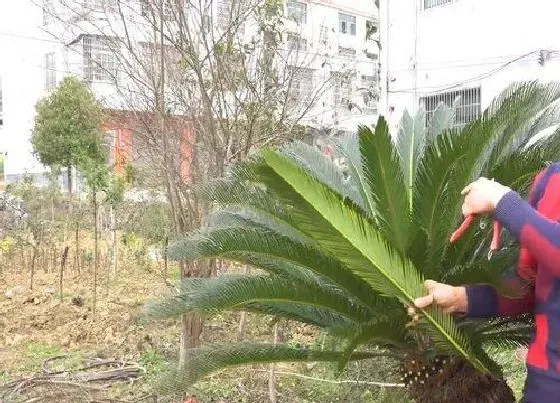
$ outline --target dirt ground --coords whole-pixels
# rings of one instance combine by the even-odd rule
[[[141,309],[146,300],[165,291],[165,284],[159,272],[142,269],[135,269],[133,265],[126,265],[115,278],[110,278],[108,290],[104,268],[99,269],[96,315],[93,311],[93,274],[86,271],[79,275],[70,273],[65,276],[63,287],[63,302],[60,301],[58,274],[38,270],[35,275],[33,291],[29,289],[29,273],[15,273],[5,270],[0,276],[0,385],[9,381],[41,373],[43,364],[49,358],[65,354],[77,360],[96,359],[107,359],[137,363],[152,351],[175,353],[179,338],[179,327],[174,323],[148,323],[142,320]]]

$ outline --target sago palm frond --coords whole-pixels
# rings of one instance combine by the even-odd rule
[[[364,305],[374,307],[377,303],[376,295],[363,279],[358,277],[337,259],[311,245],[298,243],[286,237],[273,233],[255,229],[241,228],[219,228],[193,233],[171,245],[168,252],[171,258],[186,260],[195,260],[205,258],[215,258],[234,253],[240,262],[250,264],[243,259],[251,255],[262,256],[270,259],[269,263],[274,260],[288,261],[325,277],[342,289],[352,295]]]
[[[355,204],[361,207],[364,211],[367,211],[363,197],[356,186],[352,186],[352,183],[346,180],[342,172],[332,161],[332,160],[315,147],[310,146],[302,142],[295,142],[283,149],[282,152],[303,167],[313,176],[319,181],[327,185],[334,191],[339,193],[345,197],[347,197]]]
[[[529,83],[515,83],[503,92],[502,96],[487,109],[486,115],[492,123],[497,134],[487,164],[491,165],[498,162],[512,151],[526,142],[530,136],[537,134],[537,130],[544,130],[546,124],[553,123],[548,118],[550,113],[555,118],[556,110],[554,104],[560,97],[560,85],[556,83],[542,84],[537,82]]]
[[[357,327],[359,323],[330,309],[314,306],[300,304],[292,302],[266,302],[264,303],[248,303],[244,305],[243,310],[254,313],[260,314],[277,316],[315,326],[324,329],[336,328],[353,329]],[[381,315],[385,315],[387,312],[380,310]]]
[[[368,127],[359,127],[360,152],[362,156],[362,163],[367,186],[366,191],[373,196],[376,207],[380,232],[390,243],[402,253],[406,252],[408,245],[410,232],[409,217],[410,212],[409,205],[409,196],[401,168],[399,156],[395,148],[385,120],[381,117],[376,125],[374,134]]]
[[[413,197],[412,199],[413,186],[419,161],[419,157],[424,153],[424,149],[427,141],[426,132],[427,130],[425,126],[426,115],[424,111],[420,111],[413,118],[406,109],[400,122],[396,144],[396,147],[402,168],[402,173],[406,190],[408,195],[407,199],[409,203],[409,212],[412,208]]]
[[[176,316],[195,311],[203,313],[214,313],[227,310],[242,310],[246,304],[257,303],[291,302],[312,307],[323,308],[355,321],[362,322],[372,318],[368,310],[352,302],[344,296],[325,287],[320,287],[311,282],[293,281],[280,276],[262,276],[238,277],[224,276],[212,279],[193,279],[185,280],[181,285],[178,295],[171,296],[148,305],[148,313],[155,317],[167,317]]]
[[[160,390],[167,392],[185,392],[196,381],[218,370],[249,364],[263,364],[279,362],[304,362],[308,361],[323,362],[338,362],[345,352],[335,351],[320,351],[308,349],[299,349],[269,344],[241,343],[217,345],[189,350],[185,361],[189,364],[184,368],[177,368],[164,373],[160,379]],[[355,361],[375,358],[384,355],[383,352],[356,352],[351,355],[350,360]]]
[[[459,131],[452,129],[455,109],[439,104],[425,128],[425,115],[403,116],[397,141],[393,141],[384,118],[380,118],[374,129],[360,127],[357,134],[336,139],[337,154],[345,159],[342,169],[312,147],[297,142],[279,151],[262,150],[257,156],[234,167],[229,178],[202,185],[199,193],[218,209],[209,220],[210,227],[187,235],[170,246],[169,255],[178,260],[218,258],[236,261],[265,271],[246,277],[186,282],[180,292],[153,309],[165,317],[195,310],[211,314],[217,310],[245,310],[259,314],[276,315],[320,327],[344,344],[341,351],[310,352],[266,345],[238,345],[192,350],[192,363],[175,378],[187,385],[212,372],[233,365],[282,361],[319,360],[338,362],[342,367],[348,359],[370,358],[376,355],[356,355],[354,351],[370,344],[393,351],[398,360],[404,350],[414,350],[428,360],[435,354],[450,355],[469,362],[481,371],[499,375],[501,371],[482,346],[524,344],[530,335],[531,319],[527,317],[491,319],[454,318],[436,309],[419,310],[420,322],[410,328],[405,307],[425,293],[423,286],[425,277],[454,284],[490,284],[503,294],[513,296],[502,275],[517,262],[516,242],[503,232],[503,250],[488,261],[486,255],[491,237],[491,218],[483,217],[452,246],[448,239],[461,220],[462,188],[483,173],[525,194],[535,174],[549,162],[560,159],[560,131],[529,146],[531,137],[558,124],[559,87],[555,84],[524,83],[512,85],[485,110],[482,116]]]
[[[436,108],[432,114],[429,124],[426,130],[427,142],[429,144],[433,143],[436,138],[441,134],[448,130],[450,130],[455,122],[456,114],[455,112],[459,103],[459,99],[456,99],[451,107],[447,106],[442,102],[438,104]]]
[[[362,164],[359,139],[357,135],[350,134],[334,140],[334,144],[338,154],[340,157],[344,158],[347,166],[348,180],[351,186],[355,187],[360,194],[362,199],[364,202],[364,209],[368,217],[375,221],[377,216],[377,207],[375,202],[371,193],[367,191],[368,187]]]
[[[370,267],[354,266],[352,257],[347,263],[354,273],[365,280],[374,290],[385,295],[395,297],[407,304],[413,304],[415,298],[423,294],[423,278],[409,261],[402,257],[387,244],[376,231],[373,225],[341,199],[340,195],[332,192],[325,186],[315,181],[287,158],[268,150],[264,155],[266,162],[311,205],[321,213],[350,245],[353,249],[337,250],[340,259],[345,262],[345,255],[358,253],[371,262]],[[461,355],[482,371],[486,371],[484,364],[473,355],[468,340],[462,336],[451,317],[433,309],[423,312],[426,319],[426,329],[434,338],[436,345],[444,351]],[[323,248],[333,249],[334,239],[316,239]]]

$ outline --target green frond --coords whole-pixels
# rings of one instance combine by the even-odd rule
[[[508,316],[485,319],[481,319],[469,318],[468,321],[471,322],[469,325],[474,333],[478,334],[480,333],[499,332],[503,330],[509,330],[517,328],[523,329],[527,327],[531,327],[534,328],[534,318],[533,314],[521,314],[523,315],[512,316]]]
[[[442,276],[440,281],[453,285],[478,284],[484,284],[493,286],[500,293],[505,296],[514,297],[518,296],[518,291],[510,288],[505,280],[504,276],[508,270],[512,270],[516,265],[518,253],[513,249],[508,249],[496,253],[489,262],[486,256],[482,256],[464,265],[458,265],[448,269]],[[486,255],[488,245],[484,243],[487,247],[483,249],[483,255]]]
[[[396,317],[388,318],[375,319],[367,323],[359,324],[351,330],[354,334],[350,335],[348,344],[344,351],[344,358],[338,363],[338,371],[341,372],[346,366],[353,352],[360,346],[369,343],[374,343],[377,345],[382,345],[387,347],[402,348],[405,344],[406,326],[407,320],[406,315],[401,315]],[[342,334],[347,334],[344,329],[339,328]],[[332,333],[337,334],[336,329],[332,329]]]
[[[441,134],[427,147],[420,161],[414,186],[413,223],[426,233],[426,244],[423,248],[426,252],[426,259],[422,270],[426,276],[433,277],[440,271],[443,260],[444,252],[448,246],[449,234],[449,223],[455,223],[455,218],[458,212],[455,207],[455,199],[459,200],[460,195],[453,195],[450,184],[455,173],[456,167],[462,158],[468,155],[468,145],[457,132],[451,131]]]
[[[249,256],[261,256],[267,258],[271,264],[276,260],[284,260],[309,270],[327,278],[333,283],[353,296],[365,306],[375,306],[378,301],[377,294],[364,280],[358,277],[337,259],[308,244],[302,244],[274,233],[255,229],[243,228],[222,228],[218,229],[211,229],[195,232],[171,244],[168,250],[169,257],[179,260],[194,260],[227,256],[233,253],[240,262],[250,264],[250,262],[242,259]]]
[[[401,119],[399,126],[396,146],[402,169],[402,175],[408,196],[409,206],[410,211],[412,208],[412,203],[413,199],[412,194],[417,169],[420,158],[423,155],[427,140],[426,135],[426,129],[425,125],[426,115],[423,110],[419,111],[413,118],[406,109]]]
[[[151,302],[146,308],[146,314],[152,318],[163,318],[174,317],[194,311],[211,314],[227,310],[243,310],[246,305],[254,303],[265,303],[286,302],[313,307],[324,308],[354,321],[366,321],[370,316],[367,311],[352,303],[341,294],[333,291],[326,287],[319,287],[312,283],[304,283],[276,276],[246,276],[240,277],[224,276],[219,278],[204,279],[200,278],[184,280],[178,294]]]
[[[305,243],[313,241],[297,230],[287,222],[268,213],[261,210],[244,209],[239,205],[233,205],[223,209],[215,210],[208,215],[208,226],[212,228],[243,227],[259,229],[274,232],[278,234],[289,238],[295,241]]]
[[[438,141],[426,151],[424,161],[421,160],[415,193],[420,204],[424,206],[419,208],[415,218],[421,221],[427,219],[432,221],[424,224],[428,234],[428,250],[430,255],[426,265],[432,267],[445,260],[444,256],[449,247],[448,240],[461,219],[460,208],[462,202],[461,189],[482,174],[488,176],[492,171],[493,167],[507,152],[511,152],[510,145],[515,143],[515,134],[522,130],[538,111],[549,105],[550,101],[558,97],[557,90],[554,85],[546,86],[535,83],[523,83],[513,85],[502,93],[484,112],[482,116],[465,127],[460,134],[451,136],[446,140]],[[433,221],[434,213],[438,219]],[[433,197],[427,194],[433,192]]]
[[[310,204],[325,217],[339,234],[339,238],[345,238],[352,249],[338,247],[333,239],[315,239],[326,250],[336,250],[336,255],[344,262],[349,253],[351,254],[348,265],[356,275],[364,279],[375,290],[385,295],[395,297],[406,304],[413,304],[415,298],[423,294],[423,278],[410,262],[401,256],[384,241],[371,223],[367,220],[349,204],[344,202],[340,196],[316,181],[296,165],[281,155],[270,151],[263,151],[265,161]],[[442,314],[442,312],[430,309],[423,312],[430,332],[437,338],[436,343],[447,351],[451,350],[469,360],[482,371],[486,370],[483,364],[473,356],[467,339],[461,335],[451,316]],[[369,266],[357,266],[352,262],[356,254],[360,254],[370,262]]]
[[[276,219],[282,222],[290,223],[290,217],[286,207],[281,204],[280,201],[275,198],[263,188],[244,180],[226,179],[218,179],[198,186],[196,189],[197,194],[204,199],[217,205],[217,207],[250,210],[255,213],[269,214]]]
[[[163,374],[158,383],[158,389],[164,392],[182,393],[199,380],[217,371],[247,364],[265,364],[279,362],[337,362],[343,353],[336,351],[322,351],[298,349],[270,344],[238,343],[236,344],[218,345],[188,350],[185,368],[177,368]],[[357,352],[351,355],[351,360],[364,360],[378,357],[380,353],[372,352]]]
[[[452,128],[455,121],[455,111],[459,100],[457,98],[451,108],[442,102],[439,103],[433,113],[426,129],[427,133],[427,144],[433,143],[437,137],[445,131],[449,130]]]
[[[299,165],[305,168],[311,175],[334,191],[348,198],[355,204],[359,206],[366,212],[364,201],[360,192],[345,179],[341,170],[334,163],[331,158],[325,155],[315,147],[306,144],[302,142],[295,142],[281,149],[282,153],[294,160]]]
[[[552,83],[542,84],[538,82],[524,82],[511,84],[488,110],[487,116],[491,116],[491,120],[497,133],[488,162],[490,167],[519,147],[526,143],[530,136],[536,134],[537,130],[542,130],[544,125],[550,122],[547,115],[551,114],[554,119],[555,109],[551,105],[560,98],[560,83]]]
[[[411,229],[409,222],[409,204],[408,193],[401,169],[400,160],[395,148],[385,120],[381,117],[377,122],[374,134],[368,127],[359,127],[360,152],[362,157],[362,163],[367,185],[367,190],[371,195],[377,208],[377,217],[381,234],[403,254],[407,250]]]
[[[320,286],[334,288],[338,287],[333,282],[326,277],[294,263],[283,259],[271,258],[264,255],[239,252],[233,252],[221,256],[227,260],[241,262],[245,264],[264,271],[274,275],[305,282],[313,282]],[[349,298],[353,298],[353,295],[347,294]],[[338,289],[341,293],[345,291]]]
[[[501,183],[523,194],[527,194],[531,183],[537,173],[551,163],[560,160],[560,131],[557,129],[548,136],[540,140],[525,148],[514,151],[504,158],[497,164],[493,168],[490,175]]]
[[[345,159],[348,169],[348,181],[360,194],[364,204],[363,208],[369,218],[375,221],[377,213],[377,208],[374,200],[367,184],[367,180],[364,174],[360,152],[359,137],[355,134],[349,134],[334,140],[334,144],[338,154]]]
[[[272,315],[281,317],[316,326],[323,329],[328,329],[333,327],[350,328],[355,328],[359,323],[328,308],[306,305],[293,302],[267,302],[265,303],[253,303],[245,304],[242,308],[246,311],[266,315]]]

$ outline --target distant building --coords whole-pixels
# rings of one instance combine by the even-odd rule
[[[424,0],[400,2],[381,0],[380,7],[382,82],[383,94],[379,112],[390,117],[391,123],[396,124],[405,108],[412,112],[423,106],[429,116],[440,101],[450,105],[460,97],[456,105],[457,125],[461,126],[476,118],[505,87],[514,81],[537,80],[560,80],[560,38],[557,19],[560,9],[560,3],[548,0],[535,0],[529,3],[519,0]]]
[[[3,125],[0,123],[0,149],[7,151],[6,164],[7,181],[15,181],[26,172],[39,175],[44,170],[32,155],[29,140],[33,128],[34,108],[36,101],[54,88],[68,74],[83,78],[107,107],[113,116],[127,116],[121,123],[114,119],[106,124],[111,159],[120,170],[125,160],[134,154],[127,144],[134,144],[134,134],[131,130],[131,104],[122,99],[122,88],[115,88],[113,79],[121,74],[118,61],[110,45],[111,36],[124,36],[125,32],[109,29],[110,22],[121,17],[117,10],[118,0],[87,1],[63,0],[83,8],[70,12],[57,0],[43,0],[42,6],[33,0],[0,3],[0,45],[5,44],[0,70],[4,86]],[[298,55],[296,59],[306,61],[294,67],[294,106],[309,98],[315,86],[323,80],[332,84],[316,98],[313,110],[307,112],[300,123],[321,132],[354,131],[359,124],[371,124],[376,120],[379,89],[379,60],[376,39],[379,24],[377,10],[372,0],[287,0],[284,6],[286,34],[284,50]],[[214,0],[208,19],[208,29],[219,31],[228,22],[232,0]],[[143,19],[148,18],[150,0],[126,1],[126,6],[120,9],[131,22],[130,27],[141,27]],[[152,36],[147,36],[139,29],[125,34],[132,36],[135,46],[149,58],[157,49]],[[258,31],[258,25],[250,20],[240,30],[240,39],[249,53]]]

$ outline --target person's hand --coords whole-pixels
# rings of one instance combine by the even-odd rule
[[[462,212],[465,217],[474,214],[490,213],[494,211],[501,198],[510,191],[510,188],[502,185],[495,181],[484,178],[480,178],[463,189],[462,193],[465,197],[462,207]]]
[[[417,308],[423,309],[434,303],[438,306],[442,308],[445,313],[466,313],[468,304],[465,287],[458,287],[436,282],[432,280],[426,280],[424,284],[427,291],[428,291],[428,295],[415,299],[415,306]]]

